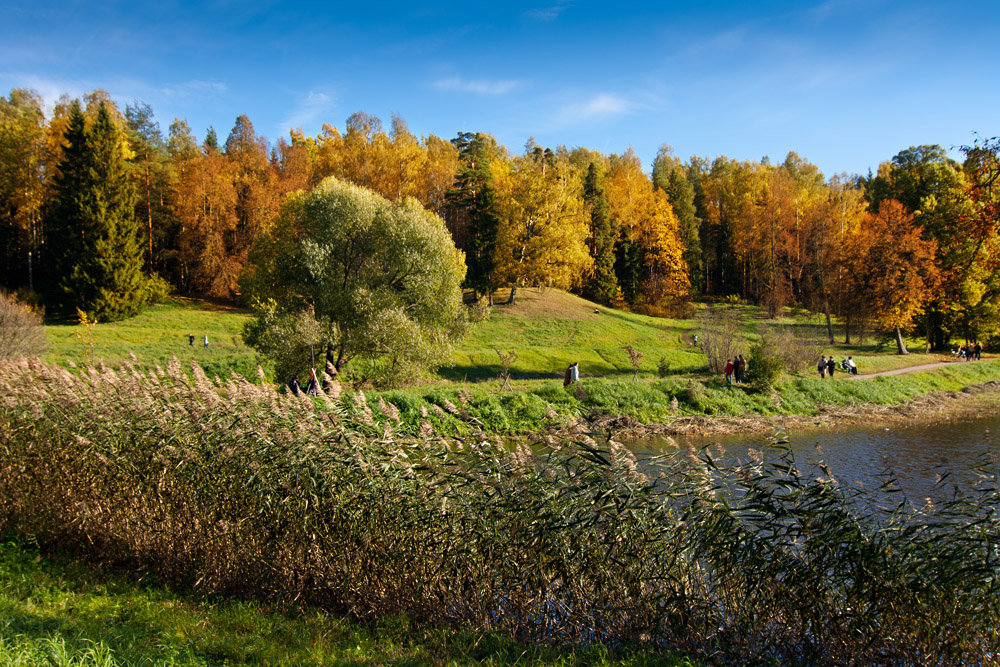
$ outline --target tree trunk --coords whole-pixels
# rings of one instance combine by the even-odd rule
[[[493,299],[493,293],[492,289],[488,289],[487,293],[488,297],[488,306],[492,308],[494,304]]]
[[[828,337],[829,344],[833,345],[835,342],[834,333],[828,304],[826,304],[826,310],[825,314]]]
[[[896,327],[895,331],[895,335],[897,346],[897,353],[901,355],[909,354],[902,337],[901,331],[899,327]]]
[[[516,305],[516,286],[512,286],[507,304],[508,305]]]
[[[325,356],[326,364],[326,368],[333,367],[336,371],[336,359],[334,347],[333,343],[328,343],[326,350]]]
[[[845,317],[845,340],[844,345],[851,345],[850,336],[850,317],[849,312]]]

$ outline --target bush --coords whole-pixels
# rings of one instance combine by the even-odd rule
[[[5,358],[43,354],[47,348],[42,316],[40,310],[34,310],[8,293],[0,291],[0,358]]]
[[[78,375],[36,360],[0,360],[0,529],[37,537],[38,543],[81,552],[94,561],[154,571],[164,580],[203,592],[309,602],[368,620],[404,615],[417,624],[505,634],[527,641],[560,644],[644,645],[683,651],[716,663],[873,664],[988,664],[994,661],[1000,616],[1000,524],[995,520],[1000,494],[996,463],[983,462],[980,485],[958,497],[939,488],[939,505],[906,503],[887,481],[868,490],[840,486],[825,468],[801,469],[786,449],[769,456],[753,451],[747,464],[729,464],[683,450],[640,460],[616,442],[598,443],[586,436],[531,448],[490,441],[443,442],[432,434],[401,440],[363,411],[337,410],[337,405],[279,393],[232,377],[221,387],[212,386],[197,366],[189,379],[174,362],[165,374],[91,368]]]
[[[722,373],[728,360],[735,358],[742,350],[746,343],[741,331],[741,319],[738,311],[730,307],[710,307],[703,312],[698,319],[698,331],[701,337],[701,344],[707,358],[710,371],[715,374]]]
[[[790,327],[769,327],[760,331],[760,338],[767,348],[782,361],[784,371],[791,373],[796,373],[810,368],[816,363],[816,359],[822,354],[825,345],[806,334],[799,334]]]
[[[785,363],[775,349],[766,342],[762,341],[751,346],[747,366],[747,381],[754,390],[762,392],[772,391],[785,368]]]
[[[684,388],[678,393],[678,399],[682,402],[693,407],[697,410],[702,410],[704,406],[706,395],[704,386],[700,383],[689,380]]]
[[[669,361],[663,356],[661,356],[658,361],[657,366],[657,375],[661,378],[665,378],[669,376],[671,372],[671,365]]]

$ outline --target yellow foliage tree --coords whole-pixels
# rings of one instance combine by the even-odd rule
[[[535,155],[526,155],[510,161],[503,159],[494,160],[491,166],[494,179],[496,210],[499,221],[498,245],[496,273],[500,282],[511,287],[510,303],[514,301],[517,286],[549,286],[567,289],[580,284],[592,261],[587,248],[588,218],[582,200],[582,181],[574,176],[564,161],[550,162]]]
[[[686,262],[683,258],[684,247],[679,237],[679,225],[665,193],[654,188],[653,184],[642,170],[641,163],[630,148],[623,156],[612,156],[604,186],[612,218],[616,220],[629,240],[640,248],[643,258],[642,294],[644,303],[655,306],[669,305],[688,299],[690,287]]]

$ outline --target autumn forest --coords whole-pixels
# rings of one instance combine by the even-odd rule
[[[378,117],[357,111],[340,128],[327,124],[316,137],[295,132],[271,145],[242,114],[226,136],[195,137],[185,121],[175,118],[164,133],[149,106],[138,102],[120,110],[103,90],[74,101],[65,96],[47,114],[39,94],[17,88],[0,100],[0,286],[42,296],[50,314],[71,313],[68,295],[102,271],[150,299],[169,290],[239,301],[242,276],[255,241],[272,227],[288,194],[310,189],[331,175],[394,199],[411,197],[442,218],[467,264],[465,284],[472,297],[498,303],[516,299],[519,287],[550,286],[571,290],[597,302],[654,315],[686,315],[693,299],[738,299],[763,306],[772,315],[793,304],[825,314],[831,341],[864,330],[896,335],[908,331],[926,339],[928,347],[941,350],[954,341],[1000,338],[1000,141],[973,137],[955,161],[941,145],[907,147],[866,175],[827,175],[794,151],[780,160],[741,161],[722,156],[680,158],[665,143],[652,165],[643,165],[631,150],[609,155],[582,147],[543,147],[531,141],[516,155],[484,132],[459,132],[454,138],[416,137],[398,115],[386,127]],[[101,176],[123,196],[94,196],[88,205],[105,210],[120,209],[106,247],[87,248],[75,237],[66,197],[77,197],[89,172],[109,170]],[[94,286],[94,313],[105,320],[128,316],[137,305],[116,303]],[[114,268],[114,262],[130,253],[142,259],[131,275]],[[100,160],[77,154],[84,137]],[[72,260],[90,254],[90,269]]]

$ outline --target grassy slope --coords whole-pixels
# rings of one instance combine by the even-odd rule
[[[693,334],[697,333],[697,321],[649,317],[604,307],[559,290],[521,290],[515,306],[497,305],[489,319],[478,325],[456,350],[453,363],[441,369],[440,374],[447,379],[474,381],[496,378],[501,368],[496,349],[516,349],[519,359],[513,366],[513,377],[524,379],[561,377],[566,366],[575,360],[580,363],[581,373],[588,377],[631,378],[632,370],[627,353],[620,347],[629,344],[645,355],[641,365],[642,373],[650,377],[655,374],[658,360],[663,356],[670,364],[671,373],[704,376],[707,372],[705,357],[691,342]],[[847,345],[836,344],[823,351],[841,358],[852,354],[863,372],[876,372],[944,360],[941,354],[896,355],[894,347],[875,345]],[[769,321],[760,308],[747,306],[731,306],[742,312],[744,335],[753,338],[757,325],[777,324],[795,327],[821,341],[827,336],[822,316],[801,313]],[[915,349],[920,349],[919,340],[908,343]]]
[[[597,411],[631,416],[648,423],[670,420],[670,400],[677,396],[681,414],[815,414],[821,405],[898,404],[929,391],[958,388],[997,377],[996,363],[984,363],[877,380],[853,381],[839,376],[832,382],[819,380],[811,370],[783,382],[780,407],[769,398],[723,385],[720,377],[708,376],[704,357],[690,342],[697,321],[656,318],[607,309],[559,290],[522,290],[516,306],[499,306],[456,349],[452,363],[441,370],[439,380],[382,395],[401,409],[406,427],[415,427],[423,417],[421,405],[430,410],[428,420],[445,433],[469,431],[469,423],[434,410],[432,403],[447,408],[446,400],[458,405],[461,391],[467,412],[489,429],[502,433],[533,431],[544,421],[550,404],[564,417]],[[131,349],[141,364],[166,364],[174,354],[183,362],[195,360],[210,374],[227,375],[230,369],[253,378],[258,360],[238,337],[249,316],[243,311],[185,299],[174,299],[126,322],[96,325],[94,357],[113,363],[127,358]],[[942,355],[911,354],[902,358],[886,347],[837,345],[824,351],[840,357],[853,354],[862,372],[886,370],[942,360]],[[57,325],[47,327],[51,361],[89,362],[81,326]],[[496,379],[500,369],[496,348],[515,349],[520,357],[512,368],[515,392],[498,393]],[[562,371],[570,361],[580,361],[585,396],[564,392],[561,383]],[[826,334],[820,317],[800,313],[777,321],[807,331],[818,338]],[[623,344],[630,344],[644,354],[638,383],[631,381],[632,370]],[[736,306],[743,313],[746,335],[765,320],[759,308]],[[671,364],[669,377],[656,378],[655,367],[662,356]],[[199,344],[206,332],[212,345],[206,350]],[[188,346],[187,333],[196,335],[196,346]]]
[[[495,306],[490,318],[477,326],[456,350],[453,363],[441,370],[441,375],[452,380],[479,380],[495,378],[500,368],[496,349],[516,349],[519,359],[513,366],[515,375],[520,378],[559,377],[570,362],[578,361],[585,373],[594,376],[631,376],[631,367],[627,353],[619,347],[628,343],[645,354],[645,367],[655,368],[656,361],[663,355],[678,372],[696,371],[704,367],[704,358],[695,348],[684,343],[682,336],[689,342],[695,322],[642,316],[602,307],[573,295],[556,290],[520,290],[516,306]]]
[[[494,664],[691,665],[689,661],[640,651],[614,655],[599,646],[576,650],[526,647],[493,635],[410,629],[403,619],[389,619],[376,627],[366,627],[353,621],[310,610],[280,612],[252,603],[179,595],[162,587],[97,573],[64,557],[43,558],[38,552],[13,542],[0,545],[0,665],[72,665],[100,667],[114,665],[348,665]]]
[[[95,343],[93,349],[94,359],[114,364],[127,359],[130,351],[145,365],[166,365],[175,354],[182,363],[196,361],[210,374],[228,375],[230,369],[249,377],[255,377],[256,362],[253,351],[245,345],[240,338],[243,326],[250,316],[244,311],[200,301],[176,297],[150,308],[138,316],[125,321],[107,324],[99,323],[93,329]],[[85,328],[79,325],[52,324],[45,327],[49,346],[48,359],[61,364],[71,359],[74,363],[90,363]],[[188,333],[195,334],[195,346],[188,345]],[[209,339],[209,348],[202,347],[205,334]]]

